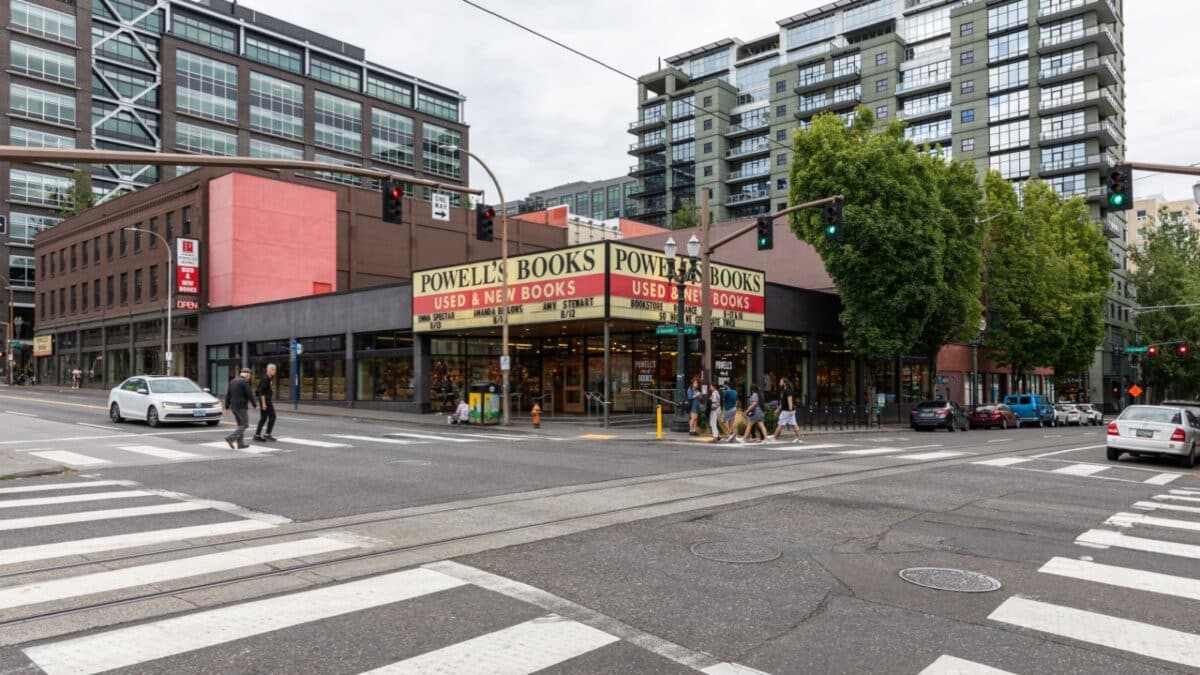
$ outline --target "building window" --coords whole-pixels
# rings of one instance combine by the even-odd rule
[[[203,127],[179,121],[176,126],[176,148],[181,151],[207,155],[228,156],[234,156],[238,154],[236,134]]]
[[[372,157],[385,162],[410,167],[414,166],[415,148],[414,124],[411,118],[376,108],[372,110]]]
[[[143,285],[143,270],[139,268],[134,271],[134,301],[139,304],[142,301]]]
[[[881,105],[876,107],[875,112],[877,118],[881,120],[886,120],[889,116],[889,110],[887,105]]]
[[[989,62],[999,61],[1024,55],[1028,53],[1028,31],[1025,30],[989,39]]]
[[[37,131],[15,126],[11,126],[10,131],[10,142],[12,146],[47,148],[62,149],[72,149],[76,148],[74,137],[67,136],[41,131]]]
[[[106,234],[107,252],[107,259],[110,263],[113,259],[114,255],[114,246],[113,242],[114,238],[114,232],[110,232]]]
[[[57,208],[69,206],[67,199],[68,192],[73,186],[73,181],[68,178],[37,173],[15,169],[10,169],[10,199],[14,201]]]
[[[135,144],[151,151],[159,143],[158,132],[158,116],[140,110],[135,114],[128,110],[118,110],[116,105],[93,99],[92,110],[92,122],[95,126],[97,138]]]
[[[192,233],[191,206],[183,206],[181,212],[181,219],[182,223],[181,230],[181,236],[185,237],[190,237]]]
[[[786,166],[788,161],[788,155],[785,153],[781,153],[776,156],[776,166]]]
[[[21,0],[11,0],[11,21],[13,26],[30,33],[52,40],[72,45],[76,43],[76,17],[72,14],[62,12]]]
[[[238,96],[237,85],[238,75],[236,66],[182,50],[176,50],[177,85],[176,89],[177,105],[180,110],[204,118],[236,124],[238,120]]]
[[[15,255],[9,254],[9,272],[8,281],[15,288],[33,288],[35,285],[35,259],[31,256],[27,256]]]
[[[993,33],[1006,30],[1014,27],[1023,25],[1028,22],[1028,2],[1024,0],[1018,0],[1005,5],[989,7],[988,12],[988,27],[989,33]],[[1047,4],[1044,0],[1042,4]]]
[[[106,280],[106,305],[111,307],[114,303],[114,276],[109,275]]]
[[[317,91],[315,95],[314,136],[315,144],[360,155],[362,149],[362,112],[360,103]]]
[[[121,257],[126,257],[127,253],[127,238],[124,230],[117,231],[119,255]]]
[[[59,275],[63,275],[67,272],[66,263],[66,248],[59,250],[58,257],[58,271]]]
[[[974,63],[974,55],[973,50],[967,50],[960,53],[960,65],[968,65]]]
[[[710,154],[713,150],[713,142],[705,142],[703,145],[703,154]]]
[[[785,118],[787,114],[787,105],[778,105],[776,108],[776,117],[780,119]]]
[[[1030,145],[1030,120],[1019,120],[1019,121],[993,126],[989,129],[990,136],[989,151],[994,152]]]
[[[334,61],[310,53],[309,74],[312,78],[354,91],[360,91],[361,73],[360,69],[352,65]]]
[[[882,66],[887,64],[889,56],[887,51],[879,51],[875,56],[875,66]]]
[[[304,112],[303,89],[300,85],[252,71],[250,75],[250,127],[255,130],[296,140],[304,140]]]
[[[1030,150],[1023,150],[989,157],[989,164],[990,168],[997,171],[1005,178],[1011,180],[1030,176]]]
[[[970,153],[974,151],[975,145],[975,138],[963,138],[960,145],[962,152],[966,153]]]
[[[9,242],[30,245],[34,244],[34,238],[38,233],[46,230],[61,222],[62,218],[24,213],[14,211],[10,213],[9,221],[10,227],[8,234]]]
[[[158,293],[158,265],[152,265],[149,269],[149,298],[152,300],[157,299]]]
[[[11,62],[10,66],[13,71],[43,80],[60,84],[73,85],[76,81],[76,64],[74,55],[69,55],[14,41],[11,44]]]
[[[54,291],[50,291],[49,295],[49,299],[48,316],[52,318],[55,316],[55,295]],[[10,264],[11,262],[11,256],[10,258]]]
[[[412,108],[413,104],[412,91],[410,87],[376,75],[370,72],[367,77],[367,94],[374,97],[403,107]]]
[[[250,141],[250,156],[271,159],[296,160],[303,160],[303,150],[265,141],[253,137]]]
[[[886,93],[889,85],[888,78],[884,77],[876,80],[875,85],[875,91],[878,93]]]
[[[775,84],[775,93],[784,93],[786,90],[786,80],[778,80]]]
[[[72,244],[70,247],[70,268],[71,272],[76,271],[78,258],[77,257],[78,249],[76,244]]]
[[[103,23],[93,21],[92,28],[93,51],[97,55],[122,63],[149,70],[156,70],[158,67],[159,41],[142,33],[135,41],[132,31],[109,32],[116,29],[107,29]]]
[[[461,160],[458,152],[444,149],[448,146],[459,146],[461,142],[461,135],[459,131],[429,123],[422,123],[422,166],[425,171],[457,179],[461,177]],[[581,215],[587,213],[587,209],[577,212]]]
[[[92,285],[93,289],[93,307],[98,310],[101,308],[101,283],[100,279],[95,279]]]
[[[711,108],[712,104],[712,96],[705,96],[703,99],[703,108],[707,109]]]
[[[457,122],[459,118],[458,100],[437,95],[422,89],[418,91],[417,100],[417,110],[447,120]]]
[[[960,92],[963,94],[968,94],[973,93],[975,88],[973,79],[962,81],[960,85]]]
[[[702,123],[702,128],[704,131],[708,131],[712,129],[712,122],[713,122],[711,118],[705,118]]]
[[[303,65],[303,58],[300,50],[284,45],[248,32],[245,39],[245,56],[259,62],[302,75]]]
[[[149,248],[153,249],[157,247],[158,235],[158,221],[157,217],[151,217],[149,220],[149,229],[150,235],[148,238],[148,242]]]
[[[86,313],[89,308],[89,285],[87,281],[80,283],[80,311]]]
[[[78,285],[71,285],[69,294],[70,302],[70,313],[75,315],[78,311]]]
[[[142,241],[141,232],[138,228],[132,231],[133,239],[133,249],[134,253],[140,253],[142,246]],[[137,223],[136,227],[140,228],[141,223]]]
[[[971,36],[973,33],[973,21],[968,21],[960,24],[960,36],[963,37]]]
[[[702,172],[704,177],[711,177],[713,174],[713,169],[712,165],[704,165]]]
[[[89,245],[89,240],[85,240],[80,243],[80,266],[83,268],[87,268],[90,260],[88,251]]]
[[[21,116],[60,125],[74,127],[76,123],[75,98],[44,91],[13,83],[10,86],[10,110]]]
[[[786,129],[778,129],[776,132],[776,140],[780,142],[787,142],[788,130]]]
[[[969,123],[974,121],[974,109],[966,109],[961,111],[961,121],[964,123]]]
[[[96,236],[93,240],[93,264],[99,265],[101,261],[101,254],[100,237]]]
[[[120,304],[124,305],[128,304],[128,273],[120,273],[120,283],[119,296]]]
[[[1029,80],[1029,62],[1027,59],[991,68],[989,72],[989,92],[995,92],[1006,89],[1027,87]]]
[[[989,97],[989,121],[994,122],[1006,119],[1028,115],[1029,111],[1028,90],[1023,90]],[[1044,97],[1046,89],[1042,91]]]
[[[237,53],[237,31],[234,27],[224,25],[175,9],[172,14],[172,33],[181,38],[230,53]]]
[[[780,178],[776,180],[776,189],[781,191],[787,189],[787,178]]]

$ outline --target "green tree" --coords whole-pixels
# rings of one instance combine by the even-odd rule
[[[1146,306],[1178,305],[1195,303],[1200,294],[1200,235],[1181,219],[1170,217],[1165,209],[1158,214],[1156,227],[1154,219],[1147,223],[1147,243],[1144,249],[1131,253],[1131,260],[1136,268],[1131,280],[1137,291],[1139,304]],[[1180,357],[1175,354],[1174,345],[1164,345],[1157,356],[1141,358],[1143,379],[1152,386],[1159,397],[1171,396],[1192,398],[1200,395],[1200,364],[1195,356]],[[1200,341],[1200,308],[1175,308],[1137,314],[1136,326],[1146,344],[1184,342],[1194,349]]]
[[[59,203],[63,205],[59,213],[64,218],[70,218],[79,214],[94,206],[97,200],[93,187],[90,175],[82,170],[77,168],[72,175],[72,185],[64,193],[57,195]]]
[[[683,201],[679,209],[674,212],[672,216],[672,229],[687,229],[699,226],[699,211],[694,201],[690,198]]]

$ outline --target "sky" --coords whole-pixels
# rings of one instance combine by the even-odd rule
[[[466,96],[466,122],[471,126],[469,147],[494,170],[508,200],[522,198],[531,192],[579,180],[600,180],[626,174],[637,159],[625,152],[635,137],[624,131],[637,114],[635,82],[510,25],[459,0],[264,0],[244,0],[243,5],[364,48],[368,59],[459,91]],[[546,34],[635,77],[656,70],[661,59],[727,37],[749,40],[774,31],[777,20],[824,5],[828,0],[718,2],[710,0],[477,0],[478,4]],[[1200,60],[1200,42],[1195,34],[1198,0],[1125,0],[1126,114],[1127,158],[1132,161],[1183,165],[1200,163],[1200,82],[1195,69]],[[1161,193],[1170,199],[1190,198],[1197,177],[1136,174],[1135,198]],[[486,200],[497,201],[486,173],[472,166],[471,185],[487,191]]]

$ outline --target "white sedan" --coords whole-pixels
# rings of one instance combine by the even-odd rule
[[[1154,405],[1134,405],[1126,408],[1107,428],[1107,460],[1117,461],[1123,452],[1138,456],[1175,456],[1185,468],[1190,468],[1195,465],[1197,445],[1200,440],[1200,422],[1190,410]]]
[[[138,376],[130,378],[111,390],[108,399],[108,408],[110,419],[117,424],[128,419],[145,420],[151,428],[167,422],[204,422],[210,426],[216,426],[221,421],[223,410],[221,402],[190,379],[179,377],[149,376]]]

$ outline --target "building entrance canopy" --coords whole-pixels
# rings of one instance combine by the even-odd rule
[[[657,324],[676,324],[677,287],[666,280],[667,259],[662,252],[606,241],[509,258],[508,314],[510,326],[618,319]],[[500,259],[419,271],[413,278],[413,332],[442,332],[494,327],[502,324],[503,268]],[[709,276],[709,295],[714,329],[759,333],[764,331],[765,303],[765,273],[715,262],[702,272]],[[701,286],[699,282],[685,287],[685,323],[698,325],[701,321]]]

